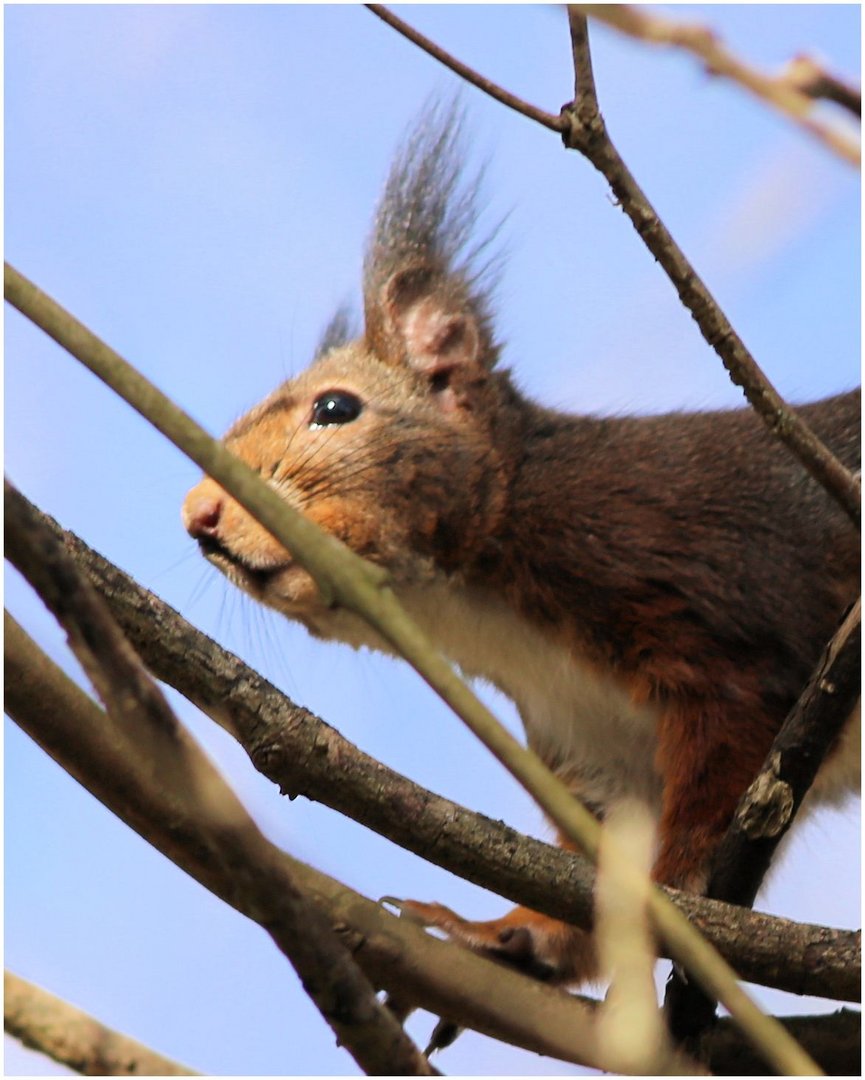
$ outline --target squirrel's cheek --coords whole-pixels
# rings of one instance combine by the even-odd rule
[[[372,515],[364,505],[357,506],[346,500],[338,499],[314,501],[305,507],[305,514],[318,526],[344,543],[355,552],[362,555],[375,548],[375,540],[377,529],[376,515]]]
[[[356,554],[383,566],[392,567],[406,558],[406,533],[405,524],[383,498],[367,498],[360,500],[336,498],[311,503],[304,509],[307,516],[323,529],[345,544]]]

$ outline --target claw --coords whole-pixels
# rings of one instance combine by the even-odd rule
[[[464,1028],[451,1021],[441,1018],[437,1023],[431,1035],[430,1040],[424,1052],[425,1056],[429,1057],[433,1052],[442,1050],[453,1044]]]
[[[390,896],[384,896],[379,899],[379,903],[396,909],[400,917],[405,917],[410,921],[425,928],[436,927],[447,929],[439,921],[439,911],[446,912],[452,916],[454,920],[458,920],[458,916],[441,905],[435,904],[427,904],[410,900],[405,900]]]
[[[452,940],[462,944],[479,954],[513,967],[541,981],[553,981],[556,973],[555,967],[538,955],[537,942],[529,926],[517,924],[502,924],[497,920],[487,923],[472,922],[463,918],[444,905],[387,897],[382,900],[397,908],[400,915],[425,928],[441,930]]]
[[[380,900],[417,925],[443,933],[452,940],[493,961],[504,964],[540,981],[561,984],[591,978],[596,968],[593,945],[588,935],[525,908],[515,909],[503,918],[482,922],[471,921],[463,918],[444,905],[387,897]],[[451,1044],[462,1030],[456,1022],[442,1017],[432,1033],[426,1054],[443,1049]]]

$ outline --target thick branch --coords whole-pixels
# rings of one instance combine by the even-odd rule
[[[136,753],[142,769],[163,785],[175,807],[175,836],[187,832],[179,823],[187,818],[189,832],[201,834],[198,842],[219,850],[226,834],[250,850],[263,846],[261,834],[215,769],[195,748],[84,573],[52,531],[15,495],[4,500],[6,553],[33,586],[67,632],[71,646],[105,704],[117,736],[111,753],[100,747],[103,760],[115,753],[118,745]],[[354,1060],[368,1073],[430,1075],[430,1066],[385,1007],[315,904],[284,871],[279,925],[269,927],[276,942],[295,967],[308,994]],[[198,828],[198,816],[205,820],[204,830]]]
[[[418,786],[363,753],[318,718],[295,704],[250,668],[185,621],[179,614],[45,515],[33,508],[86,570],[134,647],[152,670],[220,724],[242,744],[257,768],[289,795],[301,794],[331,807],[428,860],[519,903],[587,928],[591,925],[593,875],[586,860],[517,833],[500,822],[476,814]],[[798,924],[669,890],[668,895],[724,954],[745,979],[800,994],[821,995],[840,1000],[859,1000],[858,934]]]
[[[861,1016],[859,1012],[843,1009],[831,1014],[779,1018],[789,1032],[814,1058],[828,1075],[853,1076],[861,1074]],[[701,1041],[701,1057],[714,1075],[744,1076],[749,1075],[765,1075],[765,1066],[740,1035],[728,1018],[723,1018]]]
[[[216,895],[267,930],[279,947],[287,916],[286,895],[297,885],[321,905],[334,929],[373,984],[397,993],[442,1016],[456,1015],[465,1024],[485,1034],[567,1061],[603,1067],[595,1052],[591,1006],[574,997],[501,966],[449,942],[439,941],[323,874],[281,852],[262,835],[193,741],[180,728],[180,740],[166,730],[119,732],[111,720],[29,638],[13,619],[6,615],[6,707],[13,719],[77,780],[140,835]],[[187,783],[176,791],[149,767],[155,740],[168,757],[174,756],[177,779]],[[207,801],[195,799],[197,770],[209,770],[212,788]]]
[[[194,1076],[200,1074],[166,1058],[133,1039],[107,1027],[91,1016],[50,993],[7,971],[4,975],[4,1029],[29,1048],[42,1053],[84,1075],[105,1076]]]

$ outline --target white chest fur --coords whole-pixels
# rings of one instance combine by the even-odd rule
[[[657,714],[651,706],[635,707],[621,687],[603,678],[571,651],[513,612],[504,602],[491,595],[441,582],[398,589],[400,600],[429,637],[469,677],[488,681],[513,700],[521,716],[530,746],[585,802],[597,810],[630,795],[639,799],[657,816],[660,810],[661,784],[655,768]],[[390,652],[384,641],[358,617],[339,609],[320,612],[305,622],[319,636]]]
[[[657,814],[660,802],[660,781],[654,767],[657,716],[653,708],[634,706],[620,687],[602,678],[566,648],[514,613],[506,604],[487,595],[435,585],[414,591],[402,597],[408,609],[438,646],[468,676],[488,680],[516,704],[525,727],[530,747],[587,802],[601,808],[629,794],[643,800]]]

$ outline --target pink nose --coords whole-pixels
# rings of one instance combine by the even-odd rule
[[[223,507],[223,500],[215,494],[194,489],[187,497],[183,507],[182,516],[185,528],[193,539],[212,538],[217,538]]]

